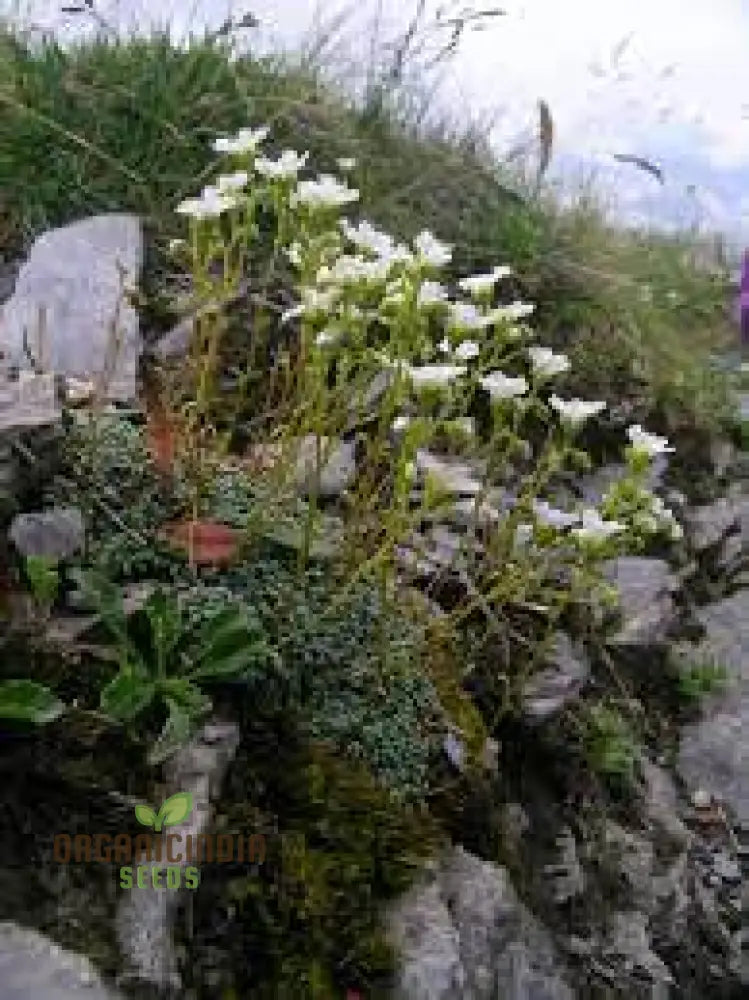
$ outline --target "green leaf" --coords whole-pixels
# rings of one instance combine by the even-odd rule
[[[122,670],[103,690],[101,696],[101,707],[104,712],[113,717],[125,722],[130,721],[143,711],[153,700],[156,694],[156,685],[147,678],[132,670]]]
[[[168,798],[162,805],[157,818],[157,824],[155,828],[157,832],[163,827],[167,827],[176,825],[184,821],[189,815],[192,809],[192,794],[188,792],[180,792]]]
[[[159,589],[149,597],[144,609],[149,621],[153,650],[155,657],[155,666],[159,676],[165,677],[170,660],[182,634],[182,623],[178,601],[175,596]]]
[[[41,725],[51,722],[60,716],[64,710],[64,705],[51,690],[33,681],[20,679],[18,680],[7,680],[0,682],[0,718]]]
[[[268,662],[277,658],[274,652],[263,642],[257,642],[250,644],[245,642],[243,646],[233,652],[226,652],[220,657],[212,658],[195,666],[190,673],[190,677],[196,680],[206,680],[222,678],[235,678],[240,679],[246,677],[253,666],[260,660]]]
[[[252,645],[251,626],[245,614],[240,609],[228,608],[211,619],[201,631],[198,648],[193,658],[193,668],[191,674],[203,673],[204,669],[220,663],[248,648]]]
[[[137,821],[145,826],[152,827],[155,825],[157,818],[155,811],[149,806],[145,804],[138,804],[135,808],[135,813]]]
[[[160,764],[188,741],[194,731],[197,712],[192,712],[174,699],[166,696],[165,700],[168,707],[168,716],[158,739],[151,748],[148,755],[149,762],[155,765]]]
[[[27,556],[25,562],[25,568],[35,601],[43,605],[51,605],[57,596],[60,582],[57,561],[41,556]]]
[[[129,636],[126,617],[121,590],[101,573],[90,571],[71,570],[70,576],[78,585],[83,594],[98,615],[102,623],[112,636],[118,648],[121,663],[131,662],[140,658]]]

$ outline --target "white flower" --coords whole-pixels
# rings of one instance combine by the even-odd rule
[[[582,526],[573,530],[573,534],[583,540],[604,540],[625,530],[627,526],[615,521],[606,521],[602,519],[598,511],[592,508],[586,508],[582,513]]]
[[[391,428],[395,433],[405,430],[409,425],[411,421],[410,417],[406,415],[400,415],[392,422]]]
[[[440,352],[444,354],[450,354],[452,350],[451,344],[448,338],[444,337],[439,343],[437,347]]]
[[[359,222],[357,226],[353,226],[348,220],[342,219],[339,224],[346,238],[360,249],[366,249],[379,256],[389,256],[395,249],[392,238],[387,234],[379,230],[366,220]]]
[[[481,386],[489,393],[492,399],[504,400],[518,397],[523,395],[527,392],[529,387],[527,381],[522,376],[512,377],[506,375],[499,370],[485,375],[480,381]]]
[[[219,153],[236,154],[254,151],[265,139],[270,131],[268,127],[262,126],[255,129],[251,128],[242,128],[234,137],[218,137],[213,144],[214,151]]]
[[[551,406],[559,415],[563,421],[574,427],[580,426],[588,419],[604,410],[608,404],[601,401],[584,401],[579,399],[563,400],[554,394],[549,401]]]
[[[579,516],[575,514],[570,514],[564,511],[551,507],[549,503],[545,501],[534,500],[533,505],[534,512],[540,521],[548,526],[560,529],[570,527],[579,522]]]
[[[447,290],[440,283],[433,281],[425,281],[420,288],[418,298],[418,305],[422,308],[444,303],[447,299]]]
[[[324,346],[332,344],[339,338],[339,334],[337,331],[325,329],[325,330],[319,332],[316,337],[315,342],[316,346]]]
[[[642,452],[653,458],[663,454],[676,451],[670,446],[667,438],[645,432],[640,425],[632,425],[627,430],[627,435],[633,447],[636,451]]]
[[[305,286],[301,290],[304,313],[312,313],[327,312],[331,309],[337,298],[339,293],[337,288],[328,288],[323,290],[310,286]]]
[[[452,254],[452,248],[448,245],[440,241],[430,232],[425,230],[420,233],[416,238],[414,242],[414,247],[420,257],[427,263],[436,267],[442,266],[446,264],[451,260]]]
[[[355,255],[343,255],[336,260],[332,268],[323,268],[318,274],[318,283],[338,283],[342,284],[362,282],[383,282],[388,278],[389,264],[385,259],[368,260]]]
[[[174,238],[169,241],[168,248],[169,252],[172,253],[178,252],[179,250],[184,249],[186,245],[186,240],[179,238]]]
[[[348,172],[354,170],[357,165],[357,160],[353,157],[342,157],[337,159],[337,167],[343,172]]]
[[[234,197],[212,186],[207,186],[198,198],[187,199],[177,206],[176,213],[200,220],[217,217],[234,207],[236,203]]]
[[[517,321],[530,315],[534,312],[535,308],[533,304],[517,301],[507,305],[498,307],[491,314],[493,323],[500,320]]]
[[[313,180],[304,180],[300,181],[291,199],[293,205],[303,204],[311,208],[336,208],[358,200],[359,196],[359,190],[350,188],[331,175],[323,174]]]
[[[414,384],[418,386],[444,386],[465,373],[465,367],[454,365],[426,365],[418,367],[407,366],[407,372]]]
[[[302,260],[302,246],[297,242],[295,242],[283,250],[287,258],[293,265],[298,267],[301,266]]]
[[[94,382],[90,380],[84,380],[68,376],[65,381],[66,389],[66,395],[69,401],[74,402],[81,402],[89,399],[94,396],[96,390],[96,386]]]
[[[275,179],[287,179],[294,178],[305,165],[309,157],[308,151],[300,154],[293,150],[284,150],[275,161],[266,157],[260,157],[255,160],[254,166],[258,173],[265,177]]]
[[[466,361],[478,357],[480,350],[479,345],[473,341],[464,341],[455,349],[455,355],[459,360]]]
[[[482,329],[486,324],[486,317],[473,303],[457,302],[450,303],[450,314],[449,318],[451,327],[457,329]]]
[[[289,308],[284,311],[281,316],[281,323],[284,324],[293,319],[302,315],[304,311],[304,307],[301,303],[297,305]]]
[[[462,279],[458,282],[460,289],[470,294],[480,294],[493,288],[502,279],[512,274],[512,268],[503,265],[495,267],[491,272],[473,275]]]
[[[551,377],[569,370],[570,366],[569,360],[566,355],[556,354],[548,348],[544,347],[530,347],[528,351],[534,371],[538,375],[542,377]]]
[[[515,535],[515,544],[520,547],[524,547],[532,540],[534,533],[534,527],[532,524],[524,523],[517,524]]]
[[[284,311],[281,316],[281,324],[285,323],[304,314],[311,314],[327,312],[332,308],[339,291],[335,288],[322,290],[308,286],[301,289],[302,302]]]
[[[459,418],[453,421],[453,424],[467,435],[471,435],[475,434],[475,420],[470,417],[462,417],[464,418]]]
[[[228,192],[240,190],[246,186],[248,182],[248,175],[246,171],[239,170],[232,173],[219,175],[216,182],[216,186],[220,192]]]

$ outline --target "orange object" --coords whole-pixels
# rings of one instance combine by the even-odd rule
[[[176,433],[174,425],[167,417],[148,414],[146,429],[147,446],[153,463],[160,472],[166,475],[170,474],[173,470],[176,454]]]
[[[218,522],[200,521],[177,521],[166,525],[165,533],[171,543],[186,551],[192,563],[198,565],[225,565],[231,562],[237,553],[240,541],[240,533],[229,526]]]

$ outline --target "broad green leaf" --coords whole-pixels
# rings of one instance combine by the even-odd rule
[[[188,792],[180,792],[168,798],[162,805],[157,818],[157,831],[162,828],[176,825],[184,821],[189,815],[192,809],[192,794]]]
[[[248,675],[249,671],[259,660],[270,661],[275,659],[275,654],[265,643],[257,642],[253,644],[246,643],[242,648],[231,651],[225,651],[220,657],[210,658],[194,667],[189,676],[195,680],[206,680],[222,678],[235,678],[239,679]]]
[[[33,681],[20,679],[18,680],[7,680],[0,682],[0,718],[41,725],[51,722],[60,716],[64,710],[64,705],[51,690]]]
[[[190,712],[177,701],[167,696],[165,699],[168,707],[168,716],[158,739],[149,751],[148,758],[151,764],[160,764],[190,739],[195,727],[196,713]]]
[[[92,607],[97,613],[102,623],[112,636],[117,645],[121,664],[138,659],[138,653],[133,644],[128,633],[127,618],[120,589],[102,574],[92,571],[72,570],[70,575]]]
[[[144,609],[149,621],[156,671],[160,677],[165,677],[169,662],[182,634],[180,609],[176,597],[166,593],[163,589],[159,589],[150,596]]]
[[[25,567],[34,598],[39,603],[45,605],[51,605],[57,596],[60,582],[58,566],[56,561],[42,556],[27,556],[25,562]]]
[[[162,683],[160,688],[167,702],[171,702],[182,711],[186,713],[195,720],[211,709],[211,699],[204,694],[195,684],[185,677],[169,679]]]
[[[103,690],[101,696],[101,707],[104,712],[113,717],[126,722],[132,720],[150,704],[156,695],[156,686],[152,681],[131,670],[122,670]]]
[[[155,812],[152,808],[146,804],[138,804],[135,808],[135,813],[137,821],[145,826],[152,827],[156,824],[157,816]]]

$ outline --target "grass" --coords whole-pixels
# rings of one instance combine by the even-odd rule
[[[693,267],[690,240],[627,234],[609,224],[603,210],[588,195],[564,210],[549,192],[533,193],[520,174],[499,163],[480,136],[443,125],[417,126],[408,101],[382,96],[356,103],[324,81],[323,68],[273,57],[231,59],[229,46],[219,40],[195,41],[188,50],[176,48],[166,34],[119,42],[96,41],[66,52],[51,44],[31,51],[8,29],[0,32],[0,247],[5,257],[16,255],[40,231],[91,213],[128,210],[142,215],[157,238],[174,235],[173,206],[202,182],[214,160],[209,141],[217,132],[230,132],[249,122],[269,122],[276,145],[308,149],[319,168],[334,170],[338,156],[356,156],[363,167],[355,174],[364,214],[399,236],[412,237],[424,225],[455,245],[454,268],[462,273],[510,259],[516,268],[518,295],[538,303],[538,325],[546,340],[560,344],[572,354],[580,391],[614,402],[642,395],[643,411],[670,433],[682,426],[718,427],[728,419],[724,379],[707,371],[703,360],[731,335],[725,315],[725,281]]]

